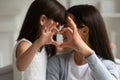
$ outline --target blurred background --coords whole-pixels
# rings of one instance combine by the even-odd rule
[[[26,13],[29,6],[33,0],[0,0],[0,68],[11,64],[12,62],[12,56],[17,37]],[[104,19],[105,23],[107,27],[107,29],[111,43],[112,50],[115,57],[119,59],[120,59],[120,33],[119,35],[120,29],[120,0],[57,0],[61,3],[66,7],[66,9],[70,7],[71,6],[79,4],[88,4],[95,5],[97,8],[101,13]],[[60,39],[60,38],[61,37],[57,38]]]

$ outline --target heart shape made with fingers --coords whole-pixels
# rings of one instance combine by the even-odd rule
[[[53,45],[55,45],[58,51],[59,52],[63,52],[61,53],[68,51],[68,48],[65,48],[60,45],[62,45],[67,42],[68,39],[66,38],[64,34],[60,33],[62,32],[60,31],[54,35],[56,35],[56,41],[53,41]],[[64,49],[65,49],[65,50],[64,51]],[[67,50],[66,51],[66,49],[67,49]],[[70,50],[70,49],[69,48],[69,50]]]
[[[60,46],[64,44],[68,44],[72,43],[72,34],[73,32],[68,28],[62,28],[62,29],[57,32],[56,31],[57,39],[56,41],[52,41],[55,43],[52,45]]]

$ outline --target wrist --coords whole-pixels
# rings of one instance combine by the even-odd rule
[[[42,38],[38,38],[35,42],[36,42],[36,44],[40,46],[40,47],[45,45],[44,42],[40,39]]]
[[[84,55],[86,59],[88,57],[91,56],[94,52],[94,50],[90,49],[92,50],[90,50],[87,52],[86,53],[86,54]]]

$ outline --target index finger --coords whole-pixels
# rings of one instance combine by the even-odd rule
[[[77,29],[77,27],[75,23],[72,19],[72,18],[68,16],[67,20],[70,25],[70,28],[74,30],[72,31],[76,31]]]

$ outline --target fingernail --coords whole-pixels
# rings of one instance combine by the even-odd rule
[[[56,24],[59,25],[58,21]]]
[[[70,19],[69,15],[68,18],[69,19]]]

